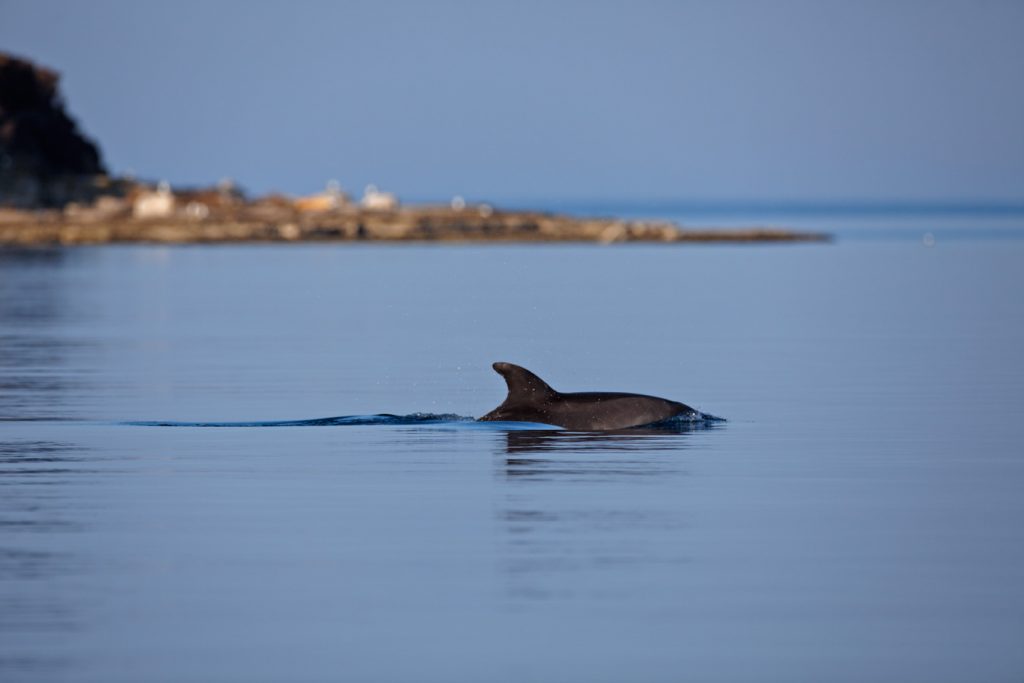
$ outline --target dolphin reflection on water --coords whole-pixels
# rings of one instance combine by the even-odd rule
[[[636,428],[624,430],[589,432],[576,432],[538,429],[512,430],[505,432],[505,449],[508,454],[523,453],[593,452],[664,451],[677,451],[685,444],[684,436],[692,432],[714,429],[715,422],[674,426],[670,428]]]
[[[479,419],[483,421],[526,422],[555,425],[572,431],[609,431],[641,427],[671,420],[678,422],[697,422],[720,421],[720,419],[700,412],[682,403],[652,396],[624,393],[600,392],[563,393],[556,391],[536,375],[522,367],[507,362],[495,362],[492,367],[507,383],[508,395],[502,404]]]
[[[718,425],[714,421],[685,424],[673,424],[663,427],[644,427],[611,431],[579,432],[544,429],[507,430],[496,454],[504,457],[504,474],[509,477],[537,477],[550,478],[558,475],[601,476],[631,476],[649,474],[663,474],[666,468],[674,469],[678,466],[674,458],[665,459],[667,454],[688,450],[691,446],[689,440],[695,432],[715,429]],[[608,456],[621,456],[609,460]]]

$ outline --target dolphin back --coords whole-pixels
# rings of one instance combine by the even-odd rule
[[[692,408],[681,403],[651,396],[621,393],[561,393],[556,391],[536,375],[525,368],[509,363],[498,362],[493,364],[493,369],[505,379],[508,389],[508,395],[503,403],[479,419],[485,421],[534,422],[555,425],[571,430],[590,431],[622,429],[656,423],[676,416],[697,413]]]

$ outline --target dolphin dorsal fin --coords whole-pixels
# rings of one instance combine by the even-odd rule
[[[536,375],[525,368],[507,362],[497,362],[492,365],[493,369],[505,379],[508,389],[508,395],[504,403],[531,403],[544,400],[558,393]]]

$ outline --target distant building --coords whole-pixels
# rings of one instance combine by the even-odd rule
[[[176,202],[168,182],[161,182],[155,191],[147,191],[140,194],[135,198],[132,209],[132,216],[138,219],[165,218],[174,215]]]
[[[336,210],[342,208],[350,203],[349,197],[343,192],[339,183],[335,179],[327,182],[324,192],[297,198],[293,203],[294,207],[300,211],[313,213]]]
[[[395,194],[388,192],[382,192],[373,184],[366,186],[361,203],[364,208],[374,210],[394,210],[398,208],[399,202]]]

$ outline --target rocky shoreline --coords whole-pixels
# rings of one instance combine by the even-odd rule
[[[582,242],[605,243],[632,242],[678,243],[709,242],[821,242],[830,240],[829,235],[770,228],[737,229],[684,229],[671,222],[631,221],[608,218],[581,218],[540,212],[498,211],[486,206],[457,209],[443,206],[409,206],[386,211],[350,208],[313,215],[280,207],[271,211],[259,206],[240,207],[232,211],[198,217],[134,218],[130,216],[76,215],[72,212],[0,211],[0,246],[109,244],[113,243],[157,243],[168,244],[274,242],[525,242]]]
[[[667,222],[626,221],[608,218],[581,218],[531,211],[498,211],[486,204],[470,205],[459,195],[448,204],[403,206],[396,195],[368,185],[360,201],[352,200],[336,181],[328,181],[324,192],[296,198],[278,194],[250,198],[228,178],[211,187],[173,188],[167,182],[153,183],[108,174],[98,145],[83,134],[68,112],[59,91],[60,74],[25,59],[0,53],[0,246],[63,245],[122,243],[187,243],[411,241],[474,242],[724,242],[825,241],[829,236],[774,229],[718,230],[689,230]]]

